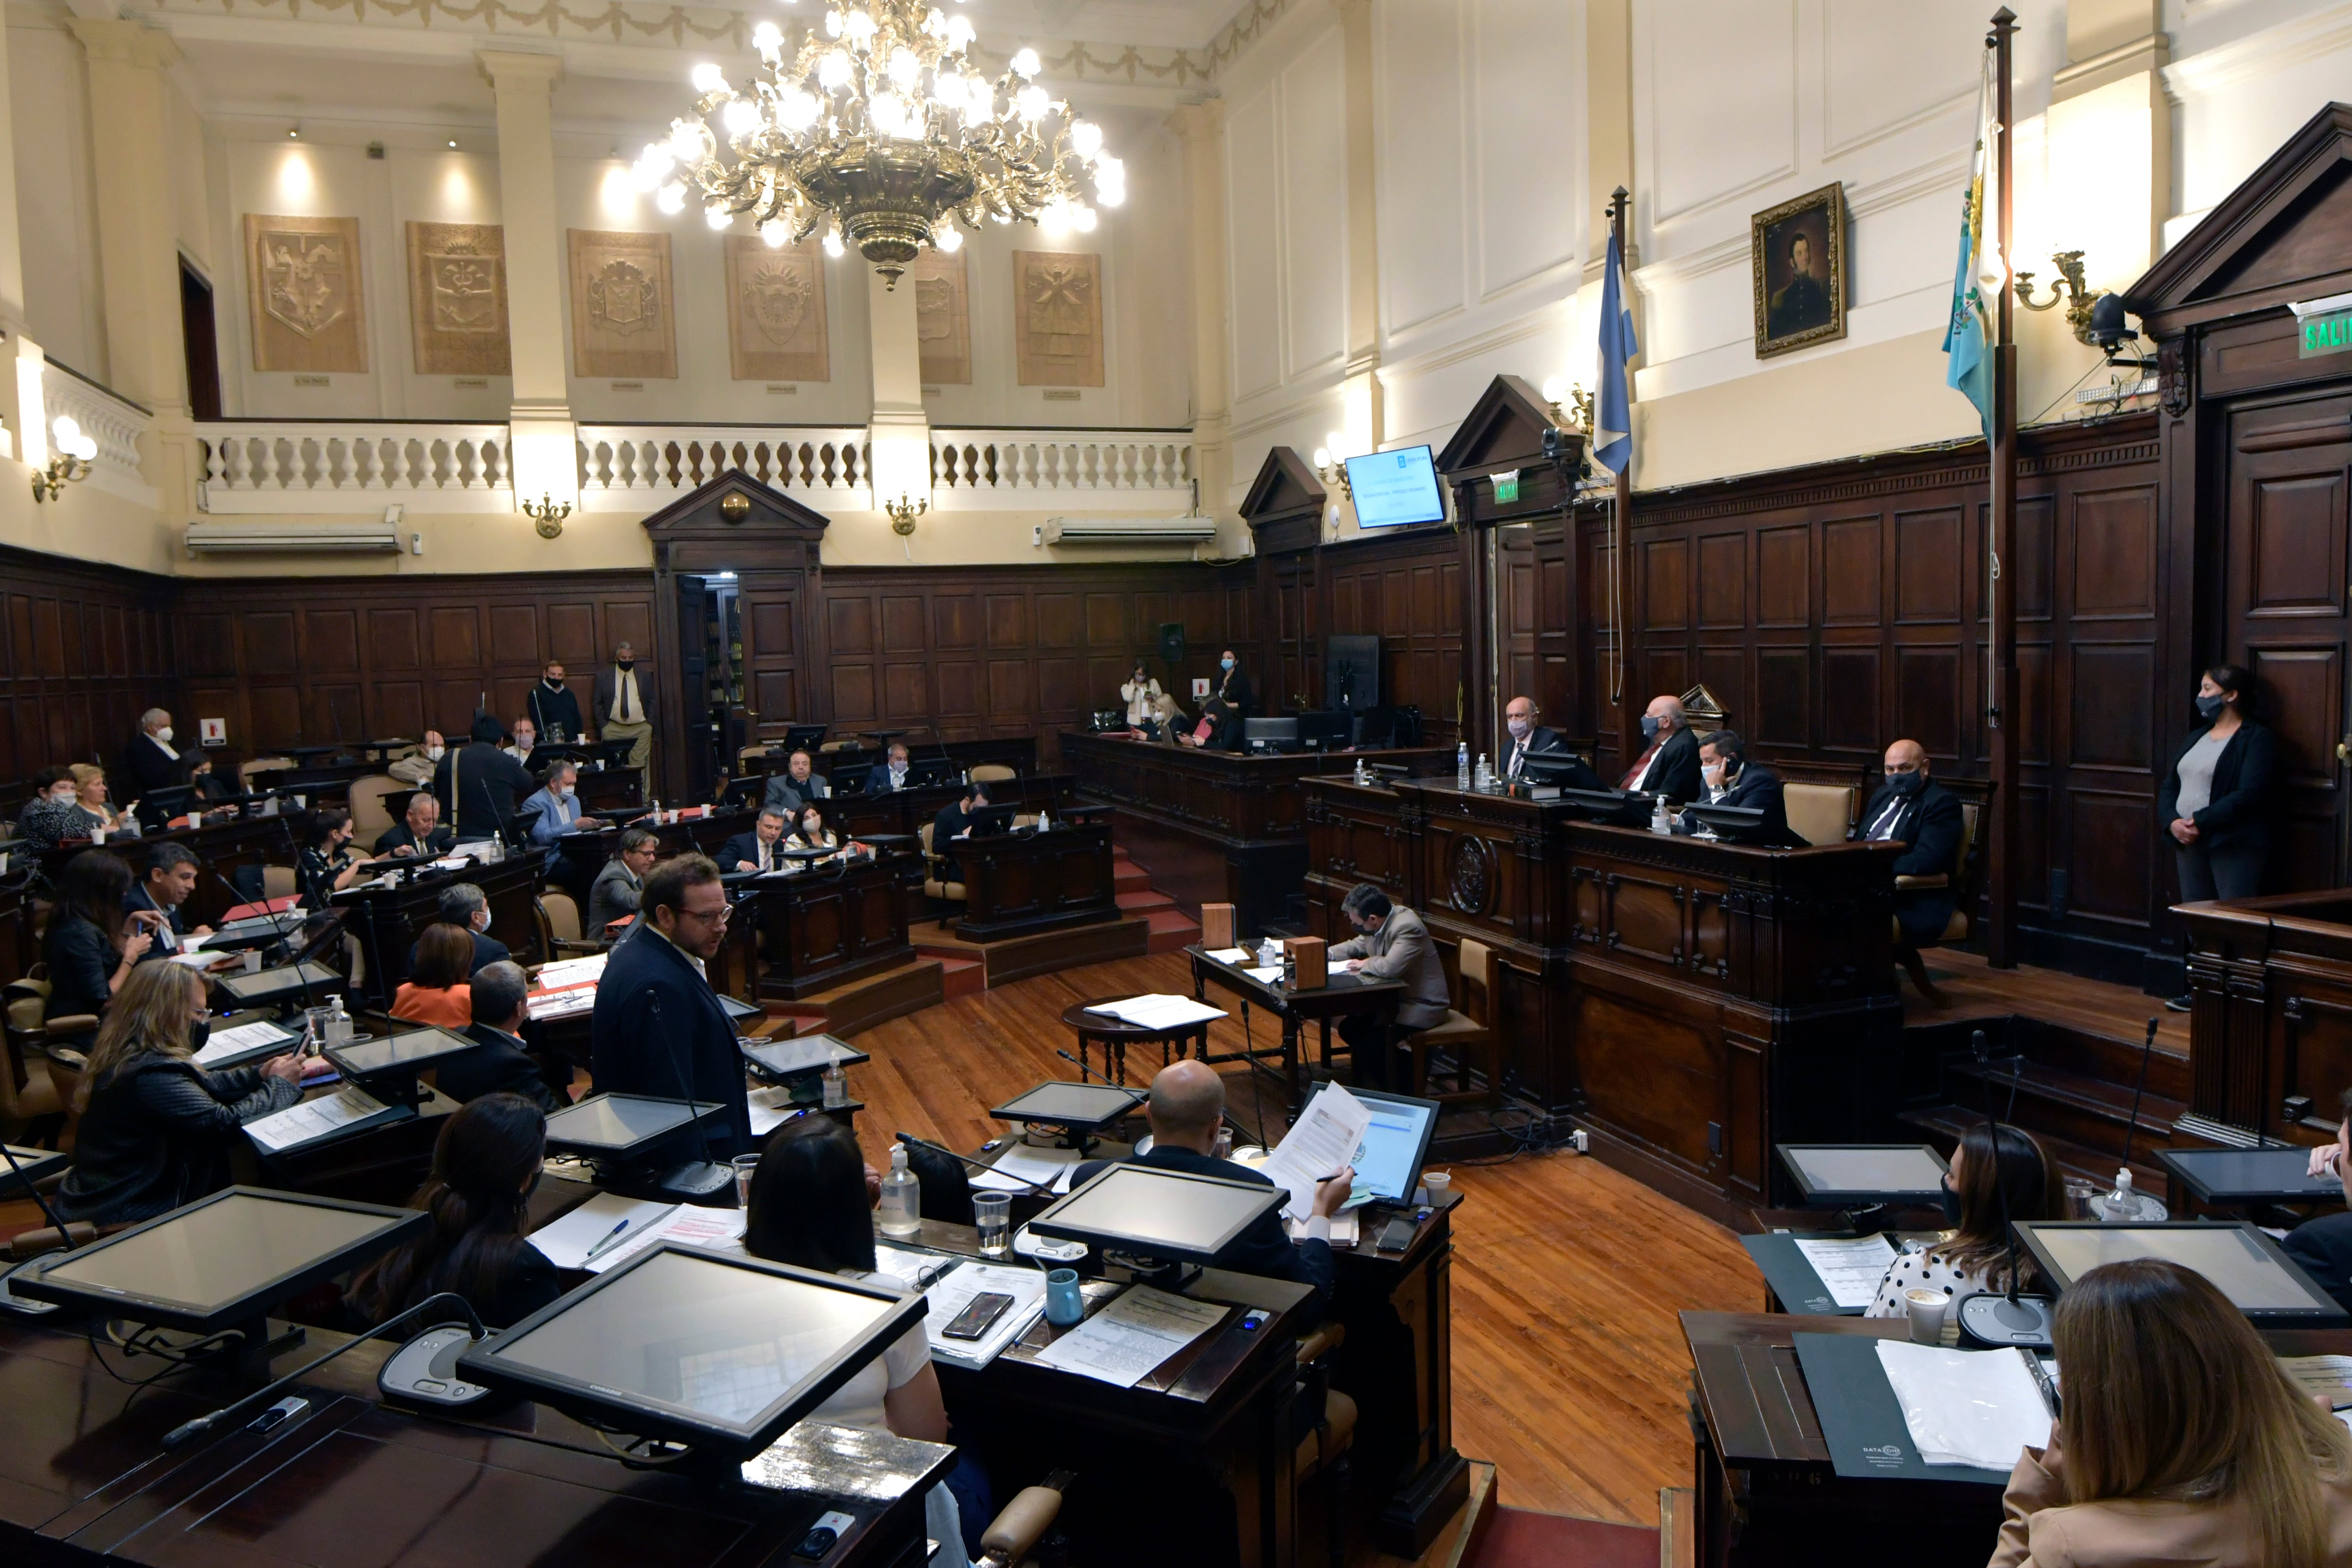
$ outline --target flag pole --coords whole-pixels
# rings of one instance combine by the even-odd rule
[[[1632,498],[1630,454],[1615,472],[1611,512],[1612,641],[1614,649],[1614,678],[1610,700],[1617,710],[1620,767],[1630,764],[1641,752],[1636,743],[1637,718],[1633,706],[1625,700],[1626,666],[1622,585],[1626,565],[1626,529]],[[1611,236],[1622,269],[1625,248],[1625,226],[1630,195],[1622,184],[1614,189],[1609,208]],[[1633,375],[1629,366],[1624,374],[1629,433]],[[1620,276],[1620,310],[1630,308],[1622,292],[1631,281]]]
[[[1997,330],[1992,363],[1992,418],[1990,440],[1990,521],[1988,624],[1990,656],[1986,714],[1990,743],[1990,798],[1987,803],[1988,957],[1992,968],[2011,968],[2017,964],[2018,703],[2016,578],[2017,350],[2012,332],[2014,246],[2011,119],[2012,42],[2017,27],[2015,14],[2004,5],[1993,15],[1989,40],[1996,58],[1995,153],[1999,189],[1998,219],[2002,278],[1996,307]]]

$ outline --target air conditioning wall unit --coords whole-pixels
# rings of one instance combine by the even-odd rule
[[[277,523],[266,521],[198,521],[188,524],[185,542],[191,554],[212,553],[287,554],[398,552],[404,546],[395,527],[384,522],[350,523]]]
[[[1199,544],[1215,539],[1214,521],[1204,517],[1181,515],[1159,518],[1109,517],[1048,518],[1043,532],[1045,542],[1070,545],[1129,545]]]

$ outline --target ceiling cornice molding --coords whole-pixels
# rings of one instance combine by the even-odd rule
[[[1248,0],[1213,37],[1203,53],[1209,76],[1220,75],[1235,63],[1270,27],[1297,4],[1297,0]]]

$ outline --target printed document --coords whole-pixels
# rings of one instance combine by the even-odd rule
[[[1087,1008],[1089,1012],[1112,1016],[1139,1028],[1166,1029],[1228,1016],[1223,1011],[1178,994],[1149,994]]]
[[[1352,1166],[1372,1117],[1368,1107],[1342,1086],[1329,1082],[1323,1087],[1261,1167],[1261,1173],[1290,1192],[1290,1200],[1283,1211],[1287,1218],[1304,1219],[1310,1214],[1318,1183]]]
[[[1963,1351],[1882,1340],[1876,1347],[1880,1363],[1903,1413],[1913,1443],[1926,1464],[1969,1466],[2004,1473],[2013,1468],[2023,1447],[2046,1447],[2052,1434],[2051,1412],[2025,1360],[2032,1352],[2011,1349]]]
[[[2328,1398],[2331,1407],[2339,1411],[2352,1406],[2352,1355],[2318,1355],[2307,1357],[2279,1357],[2281,1365],[2307,1394],[2322,1394]]]
[[[984,1368],[1029,1327],[1043,1309],[1045,1277],[1036,1268],[968,1262],[927,1287],[928,1308],[924,1322],[933,1359],[974,1370]],[[976,1296],[989,1291],[1011,1295],[1014,1300],[979,1340],[947,1339],[941,1331]]]
[[[1231,1309],[1222,1304],[1198,1302],[1139,1284],[1130,1289],[1073,1331],[1063,1335],[1035,1358],[1039,1363],[1125,1388],[1131,1387],[1153,1370],[1221,1322]]]
[[[664,1219],[634,1229],[583,1265],[591,1273],[602,1273],[657,1245],[667,1243],[725,1251],[740,1249],[748,1213],[740,1209],[721,1209],[679,1205]]]
[[[204,1047],[192,1058],[201,1067],[211,1068],[229,1059],[282,1044],[289,1047],[300,1037],[296,1033],[273,1023],[262,1022],[211,1032]]]
[[[557,1219],[528,1235],[527,1239],[558,1269],[578,1269],[587,1267],[587,1254],[620,1228],[624,1241],[630,1231],[649,1226],[667,1217],[679,1205],[650,1200],[633,1199],[601,1192]]]
[[[969,1185],[975,1191],[1026,1192],[1034,1185],[1045,1187],[1055,1193],[1066,1193],[1081,1155],[1078,1150],[1034,1149],[1016,1144],[1005,1150],[994,1160],[992,1172],[969,1171]]]
[[[1833,1302],[1841,1308],[1866,1308],[1872,1303],[1888,1268],[1898,1255],[1895,1247],[1882,1234],[1854,1239],[1799,1237],[1794,1244],[1828,1290]]]
[[[359,1088],[347,1086],[331,1095],[323,1095],[245,1124],[244,1131],[266,1152],[277,1153],[311,1142],[383,1114],[390,1109]]]

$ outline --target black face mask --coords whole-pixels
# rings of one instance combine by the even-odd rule
[[[561,679],[551,677],[543,677],[543,682],[551,690],[560,690],[563,689],[565,682]]]
[[[1963,1205],[1961,1196],[1948,1185],[1943,1185],[1940,1189],[1940,1198],[1943,1215],[1949,1227],[1958,1228],[1963,1221]]]
[[[191,1055],[201,1052],[209,1039],[210,1019],[206,1018],[194,1021],[190,1026],[189,1037]]]
[[[2226,698],[2221,695],[2200,695],[2195,699],[2196,710],[2201,718],[2210,722],[2217,719],[2226,705]]]
[[[1927,777],[1924,773],[1914,771],[1886,775],[1886,786],[1899,795],[1916,795],[1925,786]]]
[[[631,659],[617,659],[616,666],[622,671],[626,672],[633,669],[635,661]]]

